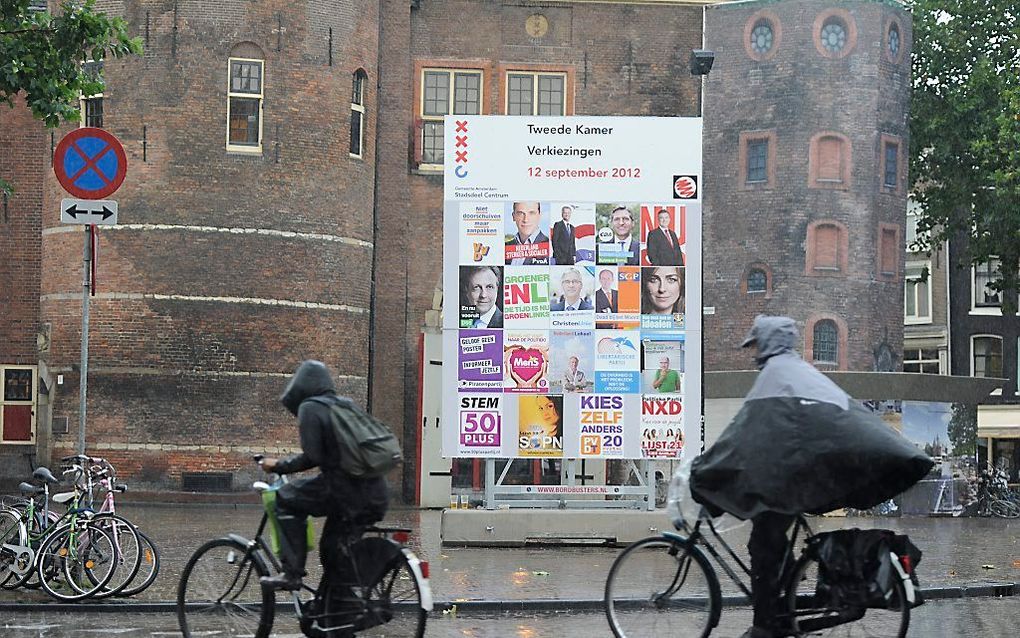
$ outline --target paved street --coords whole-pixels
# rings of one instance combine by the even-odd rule
[[[429,619],[426,634],[429,638],[593,638],[610,635],[605,617],[599,613],[574,614],[569,612],[541,614],[467,615],[435,615]],[[0,634],[7,638],[91,638],[111,636],[126,638],[159,637],[170,638],[179,637],[175,615],[167,613],[148,614],[130,613],[51,613],[31,612],[0,620]],[[995,638],[1015,636],[1020,617],[1020,605],[1015,598],[993,599],[984,598],[934,602],[913,610],[909,635],[919,638],[953,638],[968,637]],[[736,638],[750,623],[750,610],[745,608],[727,608],[712,638]],[[292,617],[278,612],[273,637],[301,638]]]
[[[544,636],[606,636],[609,630],[601,613],[564,610],[542,613],[485,614],[466,608],[464,600],[601,600],[606,572],[620,549],[599,547],[496,549],[474,548],[441,548],[439,536],[440,512],[396,509],[386,522],[415,528],[412,546],[431,563],[433,594],[437,601],[462,603],[456,614],[437,612],[430,620],[427,636],[469,638],[491,636],[539,637]],[[812,518],[816,530],[850,527],[886,527],[906,532],[925,553],[919,570],[924,587],[938,587],[1019,582],[1020,561],[1020,521],[993,519],[940,519],[918,518],[863,519]],[[178,577],[189,555],[201,542],[232,530],[249,536],[256,528],[262,509],[251,506],[148,506],[125,504],[118,511],[134,520],[156,540],[162,550],[163,564],[157,584],[136,599],[148,602],[172,601]],[[136,613],[8,611],[0,615],[0,634],[5,638],[42,638],[104,636],[174,636],[177,619],[170,613]],[[1020,597],[931,601],[914,612],[910,635],[919,637],[962,636],[1013,636],[1020,620]],[[739,635],[751,620],[748,608],[725,608],[722,622],[714,636],[732,638]],[[52,602],[44,593],[28,591],[0,592],[0,602]],[[274,636],[300,635],[291,615],[281,610]],[[747,526],[727,533],[726,539],[743,555]],[[318,558],[314,553],[308,560],[315,579]],[[723,579],[724,592],[733,592],[735,587]]]
[[[495,549],[479,548],[441,548],[439,535],[440,512],[406,509],[393,511],[386,521],[415,529],[410,545],[431,564],[431,584],[436,601],[563,599],[581,600],[602,599],[606,572],[620,549],[599,547]],[[1020,559],[1020,520],[964,518],[885,518],[869,519],[815,518],[811,521],[817,531],[846,527],[886,527],[907,533],[924,554],[919,570],[922,587],[1020,582],[1020,567],[1013,564]],[[248,505],[158,506],[123,504],[117,511],[133,520],[158,543],[163,558],[160,576],[154,586],[136,598],[145,601],[172,601],[177,581],[190,554],[204,541],[233,531],[249,537],[255,532],[262,509]],[[50,600],[45,593],[29,591],[0,591],[0,602],[45,602]],[[724,535],[742,557],[749,525]],[[317,578],[318,557],[313,553],[307,561],[313,578]],[[724,593],[736,588],[723,577]]]

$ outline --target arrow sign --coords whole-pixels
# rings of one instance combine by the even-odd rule
[[[61,222],[67,224],[77,224],[86,225],[90,224],[111,225],[117,225],[118,209],[118,202],[111,200],[86,200],[66,198],[61,200]]]

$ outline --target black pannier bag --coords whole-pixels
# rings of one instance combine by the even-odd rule
[[[855,528],[817,534],[809,539],[807,553],[819,562],[819,575],[816,596],[834,607],[889,608],[894,591],[894,582],[901,577],[892,562],[894,554],[900,566],[909,576],[914,587],[913,608],[922,603],[916,572],[922,553],[907,537],[889,530],[875,529],[862,530]],[[908,604],[907,600],[899,604]]]

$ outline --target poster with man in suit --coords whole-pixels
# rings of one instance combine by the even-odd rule
[[[676,223],[676,212],[674,206],[653,206],[655,212],[651,215],[647,214],[648,207],[642,206],[642,233],[646,247],[644,260],[647,265],[660,266],[684,266],[684,258],[681,248],[681,240],[675,231]]]

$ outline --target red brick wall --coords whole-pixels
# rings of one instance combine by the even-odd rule
[[[367,393],[375,163],[378,3],[372,0],[303,2],[231,0],[214,2],[127,0],[102,3],[104,8],[127,18],[132,34],[147,38],[145,56],[105,63],[104,126],[124,143],[129,161],[128,177],[118,193],[119,226],[100,233],[99,282],[91,307],[87,443],[89,451],[105,456],[121,450],[125,478],[137,471],[173,486],[187,470],[248,471],[250,451],[297,446],[294,419],[276,401],[289,375],[304,358],[323,359],[337,375],[341,391],[363,402]],[[56,203],[63,194],[49,176],[42,225],[42,301],[37,313],[53,325],[53,346],[45,362],[66,378],[54,395],[54,416],[69,416],[71,433],[55,437],[58,450],[74,447],[78,411],[76,364],[79,358],[81,233],[59,225]],[[262,154],[251,155],[226,152],[227,60],[237,45],[260,52],[265,63]],[[348,156],[352,74],[361,67],[368,74],[363,160]],[[219,446],[213,455],[199,445]],[[328,46],[332,27],[332,66]]]
[[[714,5],[707,9],[707,46],[719,53],[705,88],[705,305],[715,307],[715,314],[705,317],[706,369],[715,370],[750,368],[750,358],[736,347],[757,313],[786,314],[796,319],[803,333],[811,316],[833,316],[841,327],[841,367],[852,370],[874,370],[877,347],[884,343],[894,352],[901,352],[903,328],[902,264],[894,277],[877,278],[878,227],[904,227],[906,196],[880,188],[879,144],[882,134],[895,135],[908,144],[909,56],[883,56],[887,26],[894,17],[901,27],[902,46],[910,51],[910,15],[886,3],[838,2],[842,16],[851,18],[850,53],[842,57],[821,56],[816,47],[815,22],[837,3],[813,0],[791,0],[771,3],[756,2]],[[766,129],[775,132],[776,156],[774,188],[748,190],[730,187],[741,173],[739,147],[741,134]],[[850,151],[847,182],[834,189],[809,187],[811,140],[827,130],[846,137]],[[811,258],[808,228],[824,218],[845,226],[847,263],[841,272],[818,278],[807,271],[806,262]],[[764,15],[762,8],[776,24],[775,50],[756,61],[742,39],[749,34],[748,25]],[[747,294],[744,278],[752,263],[766,264],[773,274],[770,296]]]

